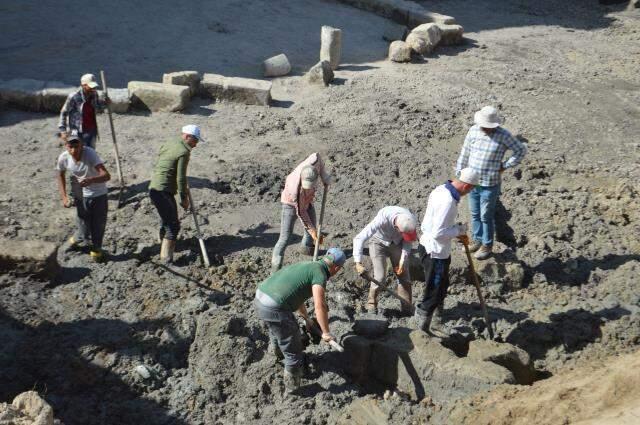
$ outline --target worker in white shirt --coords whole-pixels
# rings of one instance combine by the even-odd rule
[[[415,320],[419,329],[429,332],[433,315],[436,308],[442,305],[447,294],[449,282],[449,271],[452,239],[457,238],[463,243],[469,243],[466,224],[455,224],[459,200],[469,193],[479,181],[479,173],[471,168],[464,168],[457,179],[450,180],[434,189],[428,199],[426,211],[421,226],[421,236],[418,251],[423,266],[426,286],[422,302],[418,303],[415,309]]]
[[[398,206],[388,206],[381,209],[376,216],[353,240],[353,254],[356,272],[360,275],[365,275],[366,269],[362,263],[363,248],[365,243],[369,240],[369,252],[373,267],[374,274],[373,279],[382,284],[386,276],[387,257],[391,260],[394,271],[399,280],[398,295],[406,301],[401,304],[402,313],[410,313],[411,302],[411,282],[408,264],[405,268],[405,262],[410,254],[412,243],[417,240],[416,228],[418,219],[408,210]],[[379,287],[376,283],[371,282],[366,310],[373,313],[377,313],[377,298]]]

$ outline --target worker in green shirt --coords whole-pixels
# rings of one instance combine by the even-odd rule
[[[327,307],[325,293],[327,280],[340,271],[346,260],[344,252],[338,248],[330,248],[324,257],[317,261],[308,261],[287,266],[274,273],[264,281],[258,285],[254,302],[258,317],[265,322],[269,332],[270,345],[277,355],[284,358],[284,380],[286,389],[290,393],[300,386],[303,370],[304,357],[300,331],[293,313],[297,311],[305,320],[306,324],[310,323],[305,305],[306,300],[313,296],[315,316],[322,333],[322,340],[328,343],[336,338],[330,333]]]
[[[195,125],[187,125],[182,128],[181,139],[167,142],[161,146],[154,168],[149,188],[149,196],[157,210],[161,220],[161,226],[158,237],[161,241],[161,249],[160,258],[163,263],[172,263],[175,245],[180,226],[175,195],[179,193],[181,200],[181,206],[185,209],[189,209],[189,203],[187,177],[187,168],[191,151],[199,141],[204,141],[200,135],[200,128]]]

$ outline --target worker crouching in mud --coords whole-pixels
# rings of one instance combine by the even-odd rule
[[[254,304],[258,317],[265,322],[268,329],[270,341],[269,351],[284,360],[284,376],[285,388],[289,394],[300,386],[303,373],[304,358],[301,334],[294,313],[296,311],[304,318],[310,332],[315,330],[309,328],[313,322],[309,319],[305,305],[306,300],[313,297],[316,319],[321,332],[322,340],[328,343],[336,338],[330,333],[325,293],[327,280],[340,271],[346,260],[344,252],[338,248],[330,248],[324,257],[316,261],[302,262],[284,267],[259,284],[256,293]]]
[[[282,267],[285,249],[291,235],[297,216],[304,227],[304,234],[301,244],[301,252],[306,255],[313,255],[314,244],[318,237],[316,229],[316,217],[313,203],[315,197],[317,180],[319,176],[326,187],[330,184],[331,176],[326,172],[323,162],[318,153],[312,153],[287,176],[281,196],[282,209],[280,235],[272,254],[272,273],[278,270]]]

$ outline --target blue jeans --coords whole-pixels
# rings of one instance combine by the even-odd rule
[[[469,193],[469,207],[471,216],[472,232],[472,236],[473,240],[481,242],[483,245],[492,246],[494,241],[495,227],[495,214],[496,206],[500,193],[500,184],[487,187],[481,186],[477,186]]]
[[[274,248],[272,255],[272,264],[277,264],[281,265],[285,250],[293,230],[294,225],[297,220],[296,208],[287,204],[282,204],[280,236]],[[303,229],[304,233],[301,243],[302,246],[313,247],[315,242],[307,231]],[[316,221],[315,209],[312,203],[309,207],[308,212],[311,219],[315,224]]]
[[[96,145],[97,132],[97,128],[93,130],[88,132],[83,132],[79,133],[79,135],[81,139],[85,146],[88,146],[94,149],[95,149]]]

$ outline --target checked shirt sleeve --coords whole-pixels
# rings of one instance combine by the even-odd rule
[[[505,161],[502,165],[505,169],[514,167],[520,164],[527,152],[526,146],[516,138],[509,134],[504,141],[505,145],[513,152],[513,155]]]
[[[471,142],[472,136],[472,132],[473,131],[469,130],[465,138],[462,149],[459,156],[456,166],[456,174],[459,178],[460,173],[463,168],[467,167],[470,153],[469,146]]]

